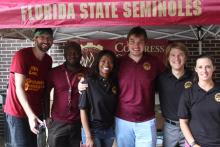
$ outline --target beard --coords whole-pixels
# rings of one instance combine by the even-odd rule
[[[37,49],[38,47],[40,51],[41,49],[42,52],[46,52],[50,49],[51,45],[44,43],[40,43],[36,42]]]

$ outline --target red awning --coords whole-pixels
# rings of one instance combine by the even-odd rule
[[[30,1],[14,0],[8,0],[5,2],[0,2],[0,28],[26,28],[49,27],[93,27],[100,26],[98,27],[111,26],[140,26],[185,25],[199,25],[220,24],[220,18],[218,15],[220,12],[220,0],[141,0],[89,0],[91,1],[83,0],[74,1],[62,0],[45,0],[40,1],[34,0]]]

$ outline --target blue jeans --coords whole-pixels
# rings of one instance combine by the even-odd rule
[[[92,135],[93,135],[94,139],[95,147],[112,147],[114,140],[114,131],[113,127],[108,128],[110,129],[92,129],[90,130]],[[83,144],[86,144],[86,138],[85,133],[83,127],[82,130],[82,140]]]
[[[132,122],[121,119],[116,117],[115,120],[116,124],[115,130],[117,146],[120,147],[156,147],[156,123],[155,119],[153,119],[143,122]]]
[[[28,119],[26,118],[20,118],[12,116],[8,114],[6,114],[6,119],[10,132],[11,142],[11,146],[14,147],[37,147],[37,136],[33,133],[31,131],[29,125]]]
[[[163,146],[166,147],[184,147],[185,141],[183,134],[180,128],[179,123],[176,123],[179,125],[173,125],[169,123],[165,122],[164,124],[163,135],[164,133],[163,142]]]

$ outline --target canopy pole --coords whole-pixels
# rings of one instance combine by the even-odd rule
[[[200,40],[198,41],[199,47],[199,55],[203,54],[202,53],[202,40]]]
[[[203,54],[202,53],[202,31],[201,26],[198,26],[197,29],[197,33],[198,41],[199,49],[198,47],[199,55]]]

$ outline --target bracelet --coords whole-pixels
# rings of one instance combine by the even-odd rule
[[[195,146],[196,144],[195,140],[189,144],[190,146],[191,147]]]

